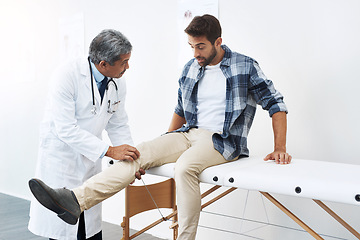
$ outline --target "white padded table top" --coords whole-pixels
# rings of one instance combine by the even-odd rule
[[[228,186],[261,191],[310,198],[320,200],[324,200],[345,203],[349,204],[360,205],[360,165],[356,165],[318,161],[297,159],[293,159],[291,164],[285,165],[277,165],[273,161],[263,162],[246,167],[236,166],[225,175],[224,186]]]
[[[200,174],[200,181],[204,183],[208,183],[212,184],[221,185],[222,187],[224,178],[222,176],[221,178],[221,182],[219,178],[214,178],[217,176],[217,172],[223,172],[222,169],[226,166],[220,165],[220,166],[212,167],[208,168]],[[174,177],[174,171],[175,163],[170,163],[162,166],[149,169],[145,173],[150,174],[161,176],[172,178]]]
[[[175,163],[167,163],[169,164],[165,164],[159,167],[149,168],[151,169],[146,170],[146,174],[150,174],[160,176],[171,178],[174,178],[174,171]]]
[[[360,205],[360,165],[297,159],[293,159],[291,164],[285,165],[279,165],[272,161],[265,162],[261,157],[250,157],[205,169],[200,176],[201,182],[231,187],[275,193],[310,198],[320,200],[331,201],[356,205]],[[174,168],[175,164],[171,163],[155,168],[147,170],[147,173],[168,177],[174,177]]]

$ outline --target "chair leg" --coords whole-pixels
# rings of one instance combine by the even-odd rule
[[[122,221],[121,226],[123,229],[123,238],[122,236],[121,240],[130,240],[130,239],[129,235],[130,237],[129,224],[129,218],[125,217],[123,217],[123,223]]]
[[[176,225],[173,229],[173,240],[176,240],[178,236],[178,225]],[[173,223],[176,223],[178,220],[177,215],[178,217],[177,213],[173,218]],[[177,206],[175,205],[173,209],[174,212],[177,211]]]

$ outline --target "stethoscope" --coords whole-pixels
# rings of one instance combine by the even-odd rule
[[[118,99],[118,88],[116,83],[111,77],[107,82],[105,90],[108,91],[109,87],[109,85],[114,85],[116,92],[116,99],[117,100],[113,101],[109,99],[108,102],[107,112],[112,114],[116,112],[117,107],[120,102]],[[94,82],[92,70],[90,62],[90,57],[88,57],[88,61],[89,65],[91,79],[90,77],[92,93],[92,102],[93,108],[92,106],[91,112],[94,116],[95,115],[97,114],[96,103],[95,105],[94,89],[93,82]]]

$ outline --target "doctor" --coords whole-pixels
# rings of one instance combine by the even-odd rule
[[[129,61],[131,54],[132,46],[126,37],[116,30],[104,30],[92,40],[89,50],[89,58],[79,59],[61,66],[54,74],[44,119],[41,125],[39,155],[36,172],[37,177],[44,180],[53,188],[62,187],[73,188],[79,186],[89,178],[101,171],[101,160],[104,155],[118,160],[136,160],[140,155],[137,149],[132,146],[133,142],[131,137],[130,130],[127,124],[128,118],[124,107],[126,91],[125,80],[120,79],[129,67]],[[101,224],[101,204],[84,212],[76,225],[68,225],[51,212],[44,208],[36,201],[31,201],[29,230],[35,234],[52,239],[80,240],[87,239],[97,240],[102,239]],[[109,146],[101,137],[104,128],[108,134],[113,146]]]

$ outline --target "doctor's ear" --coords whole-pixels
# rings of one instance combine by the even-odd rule
[[[103,60],[99,62],[99,66],[102,68],[106,68],[108,63],[105,61]]]

